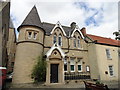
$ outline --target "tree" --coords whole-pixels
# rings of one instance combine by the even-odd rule
[[[31,75],[31,78],[33,78],[35,82],[41,82],[45,81],[46,77],[46,63],[45,59],[41,56],[40,58],[40,55],[37,59],[37,62],[34,67]]]

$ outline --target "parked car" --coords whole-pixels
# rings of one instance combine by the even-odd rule
[[[7,71],[6,67],[0,67],[0,89],[4,89],[6,84],[6,71]]]

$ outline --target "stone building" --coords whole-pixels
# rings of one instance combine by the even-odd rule
[[[0,66],[5,66],[6,68],[8,59],[7,52],[7,44],[9,33],[9,25],[10,11],[10,2],[8,2],[0,1]]]
[[[15,63],[14,70],[13,83],[31,83],[34,81],[31,77],[31,73],[36,61],[36,58],[41,55],[45,55],[47,64],[46,71],[46,84],[55,83],[65,83],[65,80],[75,80],[88,79],[111,80],[117,80],[118,78],[118,70],[117,66],[118,58],[118,45],[118,41],[111,39],[88,34],[86,34],[86,29],[84,28],[80,29],[78,25],[74,22],[71,23],[70,26],[63,26],[59,21],[55,24],[48,23],[44,22],[41,22],[40,18],[37,11],[36,7],[34,6],[27,16],[23,22],[18,28],[19,35],[16,50]]]
[[[9,31],[9,35],[7,45],[7,50],[8,58],[7,67],[7,71],[8,73],[13,72],[14,65],[15,59],[16,45],[16,34],[14,26],[11,19],[10,18]]]

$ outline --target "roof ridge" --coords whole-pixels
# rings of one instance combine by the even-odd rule
[[[115,39],[110,38],[106,37],[99,36],[90,34],[86,34],[89,35],[90,35],[103,38],[115,40]]]
[[[53,25],[57,25],[56,24],[45,22],[41,22],[44,23]],[[61,24],[61,26],[70,28],[70,26],[66,26]]]

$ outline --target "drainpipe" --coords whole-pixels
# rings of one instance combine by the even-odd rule
[[[64,53],[66,54],[69,53],[69,47],[70,49],[69,41],[70,37],[67,38],[68,44],[68,51]]]

